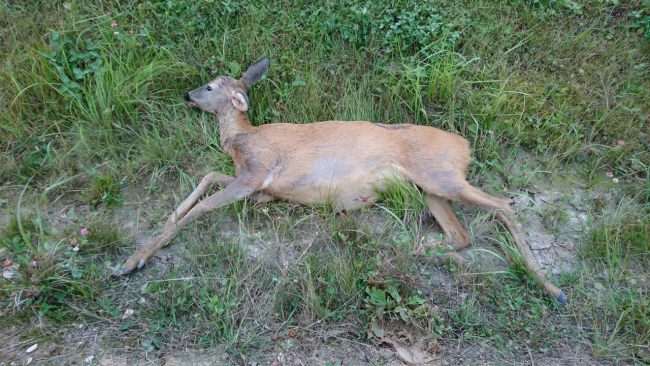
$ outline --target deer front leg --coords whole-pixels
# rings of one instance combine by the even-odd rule
[[[120,269],[113,274],[117,276],[131,273],[133,270],[142,268],[149,259],[161,248],[176,236],[180,230],[190,222],[194,220],[201,215],[227,205],[250,195],[254,191],[249,184],[245,184],[243,180],[238,178],[229,185],[223,190],[212,195],[200,202],[185,215],[173,225],[165,226],[162,233],[145,246],[140,249],[125,262]]]
[[[163,231],[174,225],[179,220],[183,218],[187,212],[191,209],[201,196],[203,196],[210,187],[216,183],[223,188],[227,187],[237,179],[235,178],[224,174],[213,172],[204,177],[198,186],[178,207],[168,218]]]

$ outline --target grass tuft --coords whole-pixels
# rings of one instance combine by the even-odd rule
[[[101,204],[108,206],[120,205],[122,201],[118,194],[120,185],[116,180],[114,174],[108,174],[95,177],[86,188],[82,194],[81,199],[92,206],[95,207]]]

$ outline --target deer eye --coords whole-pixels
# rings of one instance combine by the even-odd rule
[[[212,88],[209,86],[207,86],[207,91],[212,91]]]

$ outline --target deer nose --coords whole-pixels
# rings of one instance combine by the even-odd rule
[[[191,99],[189,93],[186,93],[184,98],[185,98],[186,101],[191,101]]]

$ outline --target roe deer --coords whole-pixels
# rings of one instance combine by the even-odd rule
[[[307,124],[291,124],[279,123],[253,127],[248,118],[249,102],[247,93],[251,86],[266,74],[270,66],[270,58],[263,58],[250,66],[239,80],[226,76],[220,76],[203,86],[189,92],[184,96],[191,106],[217,115],[223,149],[235,162],[236,178],[217,173],[210,173],[168,219],[162,233],[128,259],[115,275],[123,275],[143,266],[157,251],[175,237],[181,228],[201,215],[254,194],[261,203],[280,198],[303,204],[317,204],[332,203],[335,208],[351,210],[372,204],[393,177],[414,183],[424,191],[432,214],[454,250],[460,250],[470,245],[470,239],[456,217],[448,200],[474,205],[491,212],[501,219],[512,236],[526,267],[558,302],[566,305],[566,298],[560,289],[550,282],[536,261],[524,237],[521,225],[508,203],[471,186],[465,178],[471,152],[468,141],[460,136],[431,127],[408,124],[391,125],[357,121],[330,121]],[[197,203],[200,197],[216,182],[224,189]],[[451,251],[448,255],[457,262],[462,262],[462,257]],[[421,246],[434,248],[443,241],[438,240]]]

